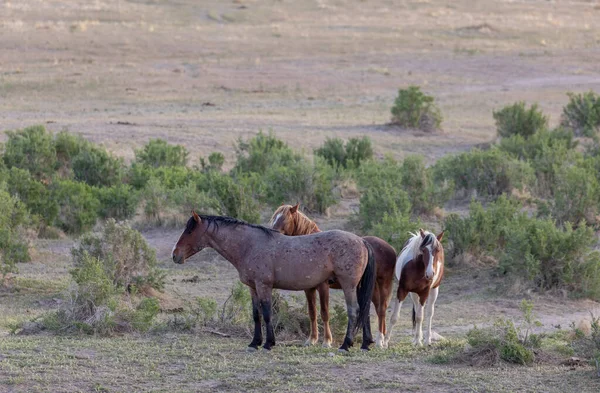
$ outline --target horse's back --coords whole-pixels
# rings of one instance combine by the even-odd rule
[[[377,266],[377,277],[385,277],[389,276],[392,280],[397,258],[396,250],[388,243],[383,239],[373,236],[366,236],[362,238],[367,241],[372,246]]]

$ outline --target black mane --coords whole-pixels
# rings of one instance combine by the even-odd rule
[[[434,240],[435,238],[433,234],[429,233],[423,239],[421,244],[421,248],[424,247],[425,247],[430,244],[435,244]]]
[[[217,232],[220,225],[227,226],[237,226],[242,225],[261,230],[265,234],[271,237],[275,233],[279,233],[272,229],[259,225],[251,224],[244,221],[235,218],[224,216],[217,216],[199,215],[202,221],[206,221],[208,226],[214,225]],[[190,235],[196,227],[197,223],[194,217],[190,217],[186,225],[185,232]]]

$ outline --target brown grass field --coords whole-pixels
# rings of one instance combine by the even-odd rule
[[[215,150],[225,153],[227,167],[233,166],[235,140],[269,129],[292,146],[310,153],[328,137],[370,136],[378,156],[419,153],[432,162],[445,154],[463,151],[496,138],[492,111],[519,100],[538,103],[556,125],[569,91],[600,90],[600,3],[594,1],[546,0],[491,1],[291,0],[162,0],[17,0],[0,2],[0,131],[41,124],[53,131],[67,130],[80,134],[127,159],[152,137],[187,146],[193,162]],[[443,362],[444,345],[415,350],[410,344],[409,307],[405,307],[390,350],[362,353],[356,349],[348,355],[330,354],[330,350],[283,344],[268,353],[245,353],[248,338],[223,338],[204,331],[192,334],[166,333],[99,338],[87,336],[10,335],[11,326],[52,309],[68,284],[69,250],[74,240],[36,240],[32,263],[21,264],[11,288],[0,291],[0,392],[180,391],[439,392],[600,392],[600,380],[591,366],[569,367],[550,362],[527,367],[509,366],[486,368]],[[436,307],[435,330],[459,345],[473,324],[486,325],[496,317],[519,317],[518,305],[524,296],[533,300],[542,330],[550,332],[600,312],[600,303],[587,300],[572,300],[560,294],[525,293],[498,283],[487,270],[463,268],[449,271]],[[175,266],[168,256],[181,228],[144,231],[168,274],[167,292],[174,297],[210,296],[222,303],[237,277],[235,269],[212,251],[204,251],[183,266]],[[436,97],[444,116],[443,132],[432,134],[389,127],[390,108],[398,89],[414,83]],[[327,229],[346,225],[356,201],[344,200],[330,217],[317,217],[318,224]],[[198,275],[198,284],[180,281]]]

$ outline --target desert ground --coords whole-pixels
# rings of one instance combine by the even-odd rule
[[[398,159],[413,153],[425,155],[428,162],[496,139],[492,110],[520,100],[538,103],[556,125],[569,92],[600,91],[600,3],[589,1],[448,1],[236,0],[232,1],[152,0],[83,1],[25,0],[0,2],[0,130],[5,131],[41,123],[53,131],[65,130],[80,134],[128,160],[152,137],[187,146],[193,162],[217,150],[226,156],[226,168],[233,166],[235,141],[269,129],[293,147],[310,153],[328,137],[370,136],[377,156],[390,155]],[[600,392],[600,382],[591,366],[571,367],[555,364],[485,368],[434,361],[444,348],[411,348],[409,307],[405,307],[390,349],[341,355],[321,347],[307,348],[286,341],[269,353],[246,353],[247,338],[218,336],[209,332],[130,335],[107,338],[84,336],[10,335],[12,324],[35,317],[55,307],[68,283],[69,249],[77,239],[36,240],[32,262],[19,265],[18,289],[0,291],[0,392],[149,391],[279,391],[346,392],[367,391],[476,392]],[[487,268],[462,267],[448,270],[437,305],[433,329],[446,338],[460,340],[473,325],[487,325],[496,317],[519,317],[519,304],[524,297],[533,300],[541,331],[552,331],[600,313],[600,304],[589,300],[574,300],[560,293],[527,293],[501,284]],[[182,228],[146,230],[144,234],[168,272],[167,293],[180,298],[209,295],[223,303],[237,277],[236,269],[210,249],[202,252],[182,266],[173,265],[169,253]],[[414,84],[436,97],[444,117],[442,132],[430,133],[389,127],[390,108],[399,88]],[[328,217],[315,217],[322,228],[345,228],[358,200],[343,200]],[[181,282],[196,275],[198,282]]]

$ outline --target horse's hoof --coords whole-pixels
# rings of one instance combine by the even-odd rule
[[[255,347],[250,346],[246,348],[246,352],[253,353],[251,352],[256,352],[258,349]]]
[[[305,341],[304,346],[312,346],[316,344],[317,340],[313,340],[309,339]]]
[[[338,350],[339,353],[349,353],[349,350],[348,349],[340,348]]]
[[[265,347],[261,350],[265,353],[270,353],[271,349],[272,348],[267,348]]]
[[[322,347],[325,348],[330,348],[332,347],[331,343],[325,342],[323,342]]]
[[[366,352],[370,351],[370,348],[366,347],[361,347],[361,351]]]

